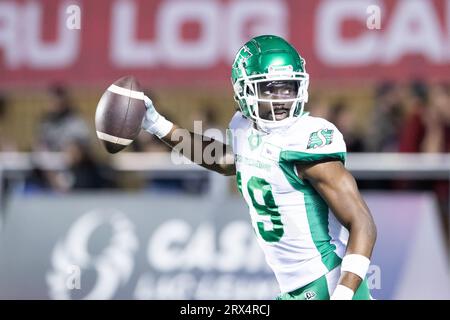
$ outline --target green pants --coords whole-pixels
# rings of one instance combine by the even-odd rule
[[[340,271],[340,267],[339,270],[332,270],[333,276],[325,275],[305,286],[290,292],[281,294],[275,299],[280,300],[330,300],[330,295],[336,286],[339,278],[340,272],[335,271]],[[367,279],[363,280],[354,295],[352,300],[371,300],[370,290],[368,286]]]

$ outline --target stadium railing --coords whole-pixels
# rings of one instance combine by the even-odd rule
[[[389,179],[432,180],[450,180],[450,154],[419,154],[397,153],[349,153],[347,157],[346,166],[357,179],[376,180]],[[208,197],[223,196],[230,191],[229,180],[213,172],[209,172],[205,169],[187,160],[180,164],[174,163],[172,153],[144,153],[124,152],[110,157],[110,164],[112,168],[120,172],[140,172],[151,173],[151,177],[163,178],[181,178],[194,175],[200,171],[208,175],[209,182]],[[45,170],[64,170],[66,166],[64,153],[44,152],[0,152],[0,211],[4,207],[5,193],[3,189],[5,180],[23,180],[32,169],[39,168]]]

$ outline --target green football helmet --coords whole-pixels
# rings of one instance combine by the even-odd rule
[[[260,130],[268,132],[274,129],[285,127],[293,123],[297,117],[303,114],[304,105],[308,99],[309,76],[305,70],[305,61],[291,45],[281,37],[270,35],[263,35],[254,38],[247,42],[238,52],[233,63],[231,79],[235,95],[235,99],[238,103],[241,111],[244,116],[254,121]],[[273,104],[289,106],[289,114],[280,120],[276,114]],[[265,117],[261,114],[260,110],[263,103],[270,106],[270,112]]]

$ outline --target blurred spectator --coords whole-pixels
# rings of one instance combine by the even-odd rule
[[[69,97],[67,90],[63,86],[55,85],[49,89],[50,104],[49,102],[46,112],[41,120],[38,130],[38,138],[37,145],[39,150],[48,151],[61,151],[65,144],[74,141],[78,141],[86,143],[89,141],[89,129],[85,122],[77,113],[73,104]]]
[[[433,126],[427,124],[434,121],[435,113],[433,109],[429,107],[428,90],[426,85],[419,81],[415,81],[410,86],[410,88],[406,97],[408,112],[407,116],[401,130],[399,148],[399,152],[424,152],[422,146],[425,136],[429,134],[429,130],[434,130]]]
[[[340,101],[333,106],[331,110],[330,119],[329,119],[339,130],[343,134],[346,144],[348,152],[364,152],[364,144],[360,133],[357,132],[356,127],[356,122],[355,115],[347,105]]]
[[[8,98],[2,93],[0,93],[0,152],[17,151],[17,147],[16,144],[10,135],[3,129],[4,125],[3,124],[7,121],[6,117],[8,109]],[[4,213],[6,202],[5,203],[6,198],[5,195],[10,193],[12,187],[10,181],[2,177],[0,181],[0,189],[2,193],[0,196],[0,214]],[[0,216],[0,222],[4,218]]]
[[[304,112],[308,112],[312,115],[311,116],[324,118],[325,119],[330,120],[331,114],[331,109],[327,102],[323,99],[319,99],[316,95],[310,95],[309,100],[304,109]]]
[[[59,186],[66,190],[73,189],[96,188],[114,187],[111,182],[106,180],[102,173],[100,165],[95,161],[90,152],[88,147],[84,144],[74,140],[65,146],[63,150],[66,159],[66,163],[68,168],[65,175],[66,178],[63,184]]]
[[[88,145],[79,141],[73,140],[65,145],[61,151],[65,162],[65,170],[46,171],[37,169],[29,180],[26,187],[26,192],[35,191],[40,191],[44,189],[50,189],[57,192],[68,192],[72,190],[85,189],[112,188],[116,187],[113,171],[108,167],[97,162],[90,151]]]
[[[102,176],[100,168],[96,162],[90,149],[89,129],[86,123],[78,114],[69,96],[67,90],[63,87],[58,85],[50,88],[49,92],[50,98],[50,102],[44,115],[39,125],[38,132],[37,151],[63,152],[66,162],[67,168],[61,172],[55,171],[46,171],[39,169],[34,170],[27,182],[26,191],[49,189],[60,192],[64,192],[75,189],[86,188],[91,188],[114,187],[112,180],[109,181]]]
[[[4,130],[3,129],[4,127],[3,122],[4,124],[7,120],[6,118],[8,110],[8,98],[2,93],[0,93],[0,151],[17,151],[17,147],[15,142],[13,138]]]
[[[434,86],[431,91],[429,109],[423,116],[424,135],[420,148],[422,152],[430,152],[434,153],[439,152],[450,152],[450,86],[447,84],[439,84],[441,85]]]
[[[425,84],[418,82],[414,82],[411,87],[411,112],[403,127],[399,149],[400,152],[446,153],[450,153],[450,89],[448,84],[441,84],[433,87],[430,94]],[[422,189],[431,188],[436,195],[441,214],[443,224],[447,242],[449,239],[449,181],[444,179],[439,181],[424,181],[413,183],[404,183],[400,185],[403,187]]]
[[[376,88],[375,95],[375,101],[372,113],[372,121],[371,121],[368,129],[367,146],[368,151],[377,152],[394,152],[398,150],[400,132],[401,124],[403,120],[403,107],[398,89],[394,83],[390,82],[383,82]]]

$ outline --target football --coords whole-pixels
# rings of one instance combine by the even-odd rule
[[[145,114],[146,109],[144,103],[144,94],[141,90],[137,80],[132,76],[125,76],[114,82],[103,94],[96,108],[95,120],[95,124],[97,136],[102,142],[106,149],[110,153],[116,153],[122,150],[130,144],[138,135],[141,129],[141,123]]]

